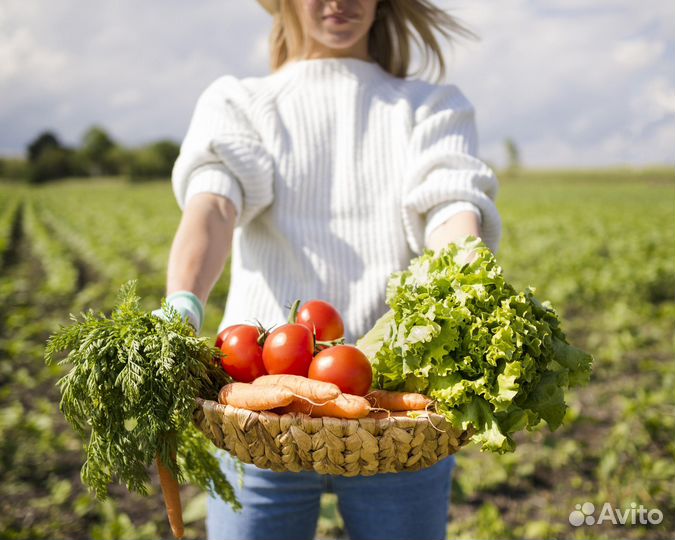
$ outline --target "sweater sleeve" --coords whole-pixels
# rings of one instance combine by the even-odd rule
[[[409,167],[406,180],[407,188],[402,201],[402,218],[407,240],[412,251],[419,254],[424,250],[425,240],[434,228],[458,211],[470,210],[480,212],[482,239],[493,252],[497,250],[501,236],[501,220],[494,202],[498,189],[498,182],[492,170],[477,158],[477,138],[473,107],[455,86],[436,86],[417,110],[409,148]]]
[[[230,198],[237,210],[237,225],[243,225],[249,222],[270,205],[273,199],[273,186],[274,166],[273,159],[264,147],[259,135],[253,127],[247,114],[250,98],[240,82],[233,77],[222,77],[209,86],[198,99],[191,121],[172,172],[172,185],[179,205],[183,210],[191,197],[202,192],[213,193]]]

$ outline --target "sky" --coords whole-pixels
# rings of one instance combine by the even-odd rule
[[[515,140],[524,165],[532,167],[570,167],[639,166],[675,163],[675,2],[668,0],[438,0],[436,4],[448,10],[479,36],[479,40],[460,40],[447,48],[448,73],[444,82],[458,85],[476,108],[481,158],[498,166],[506,164],[505,139]],[[268,74],[267,37],[272,24],[269,15],[253,0],[118,0],[110,2],[78,0],[0,0],[0,155],[22,155],[28,143],[44,130],[53,130],[66,145],[78,145],[87,129],[94,124],[103,126],[118,143],[133,147],[167,137],[179,142],[184,135],[197,97],[210,82],[224,74],[242,77]]]

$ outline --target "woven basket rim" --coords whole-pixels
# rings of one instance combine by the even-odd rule
[[[271,411],[256,411],[234,407],[230,405],[223,405],[216,401],[198,397],[196,401],[198,408],[210,407],[228,416],[235,416],[244,414],[256,417],[262,416],[273,417],[307,418],[315,421],[317,420],[327,423],[343,422],[348,424],[357,425],[365,421],[374,423],[379,426],[384,426],[392,423],[399,427],[409,428],[421,423],[428,423],[439,432],[453,432],[463,443],[473,435],[474,431],[471,426],[466,430],[462,431],[452,427],[448,421],[443,415],[429,411],[419,411],[420,415],[415,417],[403,416],[393,416],[378,418],[369,416],[358,419],[352,419],[332,417],[313,417],[301,412],[292,412],[281,414]]]
[[[425,412],[418,416],[389,416],[352,419],[329,417],[315,417],[298,412],[280,414],[270,411],[253,411],[221,404],[209,399],[197,398],[194,419],[200,429],[217,447],[225,450],[244,463],[250,463],[264,469],[297,472],[304,470],[313,470],[321,474],[348,476],[419,470],[430,466],[456,452],[470,441],[474,430],[455,429],[443,415],[433,412]]]

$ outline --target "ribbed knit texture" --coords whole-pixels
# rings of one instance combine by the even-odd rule
[[[501,223],[494,201],[498,182],[490,169],[476,157],[477,141],[473,107],[455,86],[394,78],[375,64],[354,59],[321,59],[293,62],[268,77],[239,79],[227,76],[216,80],[200,97],[173,173],[173,188],[181,209],[196,193],[211,192],[231,198],[238,212],[233,244],[230,290],[222,326],[256,319],[266,325],[285,323],[288,306],[296,299],[322,299],[332,303],[344,316],[348,343],[363,335],[386,309],[384,298],[388,275],[407,266],[411,258],[422,252],[428,233],[457,212],[468,210],[480,213],[483,240],[495,251],[501,235]]]

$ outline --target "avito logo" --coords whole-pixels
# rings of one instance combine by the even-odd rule
[[[604,503],[598,516],[595,516],[595,505],[589,501],[584,503],[575,505],[575,509],[569,514],[569,521],[571,525],[578,527],[584,524],[588,526],[609,522],[615,525],[657,525],[661,523],[663,519],[663,513],[658,509],[647,509],[641,504],[631,503],[630,507],[625,509],[615,508],[608,502]]]

